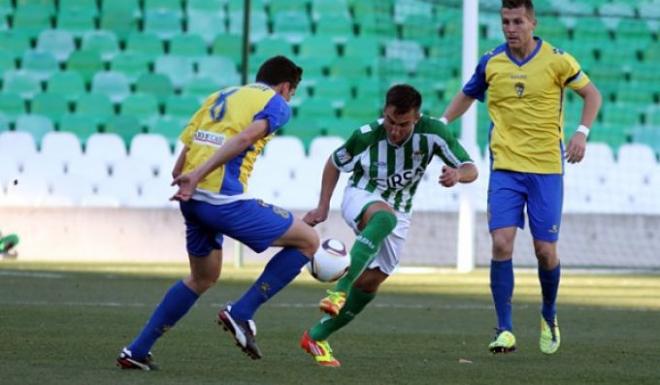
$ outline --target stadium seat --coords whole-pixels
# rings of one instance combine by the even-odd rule
[[[658,154],[660,154],[660,126],[638,126],[633,128],[632,133],[633,142],[646,144],[654,150]]]
[[[298,42],[302,41],[304,37],[311,33],[311,24],[309,18],[305,12],[297,11],[283,11],[275,13],[272,17],[273,23],[273,33],[279,36],[283,36],[293,42]]]
[[[107,72],[99,72],[94,75],[91,88],[92,92],[108,96],[113,103],[119,103],[131,93],[129,82],[123,73],[109,71]]]
[[[82,49],[91,52],[95,52],[99,54],[103,61],[110,61],[119,51],[119,45],[117,37],[112,31],[98,30],[92,30],[84,33],[82,40]]]
[[[617,167],[623,175],[627,172],[635,172],[639,171],[646,174],[652,173],[658,166],[656,155],[653,149],[646,144],[638,143],[628,143],[622,145],[619,149],[617,155]]]
[[[221,9],[215,9],[217,10],[207,12],[203,11],[191,10],[188,11],[188,23],[187,32],[190,34],[194,34],[200,36],[206,44],[211,44],[216,37],[217,36],[227,33],[226,29],[225,16]]]
[[[103,70],[103,64],[102,59],[99,53],[91,51],[79,50],[71,54],[67,62],[67,70],[78,72],[86,83],[91,81],[95,74]]]
[[[104,94],[91,93],[81,95],[76,104],[75,113],[81,116],[86,116],[97,124],[102,124],[114,114],[114,106],[108,96]]]
[[[294,119],[281,129],[281,134],[287,136],[294,137],[301,142],[303,147],[306,149],[310,146],[312,140],[324,134],[323,130],[324,130],[320,123],[327,118],[319,117],[310,117],[303,119]]]
[[[200,35],[194,34],[187,34],[185,35],[178,35],[173,37],[170,42],[169,55],[185,57],[197,61],[201,58],[207,56],[207,48],[206,43]]]
[[[33,77],[39,81],[43,81],[59,70],[58,62],[50,53],[46,52],[30,51],[26,51],[21,60],[22,72],[26,73]]]
[[[140,124],[147,126],[151,126],[159,118],[159,108],[157,99],[152,94],[136,93],[128,96],[121,102],[121,116],[131,116],[139,120]]]
[[[196,97],[200,99],[203,99],[223,88],[227,86],[232,86],[237,84],[235,83],[225,83],[224,81],[233,80],[229,78],[223,79],[223,82],[219,82],[211,78],[205,77],[197,77],[188,82],[183,88],[182,95],[191,95]]]
[[[0,0],[0,17],[5,17],[13,13],[13,9],[12,0]]]
[[[90,30],[95,30],[95,26],[94,15],[85,9],[77,8],[61,8],[57,18],[57,28],[68,32],[77,37],[81,37],[85,33]]]
[[[264,162],[275,168],[290,169],[296,164],[303,161],[306,157],[303,143],[297,137],[289,136],[275,136],[264,149]]]
[[[178,207],[177,202],[170,201],[169,198],[173,196],[176,191],[175,187],[171,186],[171,178],[154,178],[145,181],[141,184],[139,189],[140,193],[137,197],[127,200],[126,204],[131,207],[154,208],[173,208]]]
[[[135,83],[141,74],[149,72],[149,57],[150,56],[132,51],[130,52],[120,52],[114,56],[110,64],[111,71],[123,73],[124,75],[130,83]]]
[[[365,58],[369,60],[381,57],[381,46],[379,41],[377,38],[369,37],[362,37],[351,39],[344,43],[343,56],[350,58]]]
[[[265,38],[260,40],[255,43],[255,50],[254,55],[264,58],[268,58],[277,55],[283,55],[289,57],[293,56],[293,47],[291,43],[283,37],[279,36]]]
[[[226,0],[188,0],[186,3],[187,11],[188,13],[192,12],[213,13],[224,13],[224,7],[227,2]]]
[[[9,131],[9,120],[6,115],[2,112],[0,112],[0,132]]]
[[[26,104],[20,95],[11,93],[5,91],[5,92],[0,93],[0,111],[8,121],[13,121],[18,116],[22,114],[26,113]]]
[[[96,0],[59,0],[59,7],[60,11],[63,9],[74,9],[88,14],[94,17],[98,16],[99,12],[97,6]]]
[[[314,57],[318,59],[326,59],[328,62],[335,59],[338,55],[337,48],[334,42],[329,36],[313,35],[309,35],[302,40],[299,47],[299,56],[304,57]]]
[[[112,168],[112,181],[115,183],[122,183],[137,186],[146,181],[155,178],[154,168],[148,163],[144,163],[136,159],[129,157],[116,161]]]
[[[67,60],[69,56],[75,49],[75,45],[73,37],[69,32],[61,30],[45,30],[40,33],[37,43],[36,50],[40,52],[48,52],[53,55],[58,62],[63,62]]]
[[[190,119],[195,112],[200,108],[200,104],[195,96],[189,95],[171,95],[165,102],[165,114],[166,114],[175,118],[186,119]]]
[[[55,93],[40,93],[35,96],[31,104],[31,113],[44,116],[48,118],[56,124],[60,121],[61,117],[69,112],[68,101],[59,94]]]
[[[336,14],[327,14],[325,15],[318,15],[316,22],[316,34],[320,36],[326,36],[338,41],[346,41],[354,36],[354,33],[352,21],[348,15]]]
[[[83,115],[64,115],[60,120],[59,127],[59,131],[64,132],[68,132],[76,135],[82,144],[85,144],[88,138],[93,134],[98,132],[98,123],[95,118]]]
[[[131,202],[137,199],[138,195],[138,186],[135,184],[126,183],[122,181],[117,181],[113,178],[109,178],[99,182],[96,186],[97,188],[96,194],[101,197],[115,198],[119,204],[119,207],[126,207]]]
[[[230,57],[224,56],[208,56],[200,59],[197,64],[197,77],[204,77],[214,79],[214,84],[240,84],[240,76],[237,70],[235,62]],[[305,73],[307,73],[307,68],[305,68]]]
[[[379,118],[383,103],[378,102],[376,98],[360,97],[348,103],[346,103],[342,109],[342,118],[357,120],[365,124]]]
[[[16,185],[12,183],[8,184],[6,193],[0,204],[7,206],[30,207],[37,207],[41,206],[48,196],[48,184],[44,179],[37,177],[27,177],[20,175],[16,178],[17,182]]]
[[[44,157],[40,152],[31,157],[26,159],[23,164],[22,176],[40,178],[50,183],[53,179],[58,179],[64,176],[65,167],[63,162],[53,162],[51,159]]]
[[[127,146],[119,135],[112,133],[97,133],[90,136],[86,144],[85,157],[88,159],[97,159],[102,161],[106,164],[110,166],[121,159],[125,158],[127,156],[126,151]]]
[[[152,33],[162,39],[170,39],[174,36],[183,32],[183,29],[180,14],[174,11],[162,9],[155,10],[145,10],[144,23],[144,32],[148,33]]]
[[[166,75],[168,77],[175,88],[180,88],[191,80],[194,76],[194,63],[189,57],[168,55],[168,56],[157,57],[155,64],[155,73]]]
[[[305,120],[313,120],[325,117],[331,117],[335,116],[335,110],[333,106],[332,101],[328,99],[312,98],[305,100],[298,106],[296,115],[298,119]]]
[[[350,83],[345,78],[328,78],[328,79],[316,85],[314,89],[314,97],[332,101],[333,105],[344,105],[344,101],[351,99],[352,92]]]
[[[133,33],[128,36],[125,52],[128,52],[145,55],[149,58],[149,61],[155,61],[156,58],[164,54],[164,47],[162,42],[157,35],[144,33]]]
[[[414,41],[393,40],[388,42],[385,46],[385,57],[389,59],[398,59],[402,61],[406,71],[413,72],[417,69],[417,64],[425,58],[424,51],[420,44]]]
[[[18,6],[14,13],[12,23],[12,29],[15,33],[26,36],[31,39],[35,39],[41,31],[51,29],[52,26],[50,18],[53,11],[48,7],[38,3],[32,4],[23,4]]]
[[[148,93],[154,95],[159,102],[163,102],[169,95],[173,93],[173,86],[171,80],[166,75],[154,73],[145,73],[138,78],[136,84],[136,92]]]
[[[180,133],[181,134],[187,123],[187,121],[173,118],[169,117],[164,117],[157,120],[154,124],[149,130],[149,133],[159,134],[166,138],[170,146],[174,147],[177,144]]]
[[[319,79],[323,78],[325,69],[329,67],[330,59],[326,57],[318,56],[302,56],[294,59],[297,65],[304,69],[303,80],[308,79]]]
[[[119,116],[111,116],[105,124],[104,132],[117,135],[125,142],[126,149],[135,135],[142,133],[142,128],[139,121],[136,117],[132,116],[121,115]]]
[[[62,71],[54,73],[49,79],[46,86],[48,93],[60,95],[60,97],[69,101],[76,101],[85,91],[85,87],[83,78],[77,71]]]
[[[41,92],[41,87],[39,81],[34,77],[22,71],[6,71],[3,76],[3,93],[7,93],[20,95],[23,99],[32,99],[37,93]]]
[[[405,40],[410,40],[417,41],[427,46],[429,46],[437,42],[440,38],[440,27],[439,22],[435,21],[432,14],[410,14],[405,16],[405,18],[402,23],[402,38]]]
[[[137,33],[138,29],[138,22],[133,10],[129,9],[119,9],[121,10],[110,11],[105,11],[101,13],[100,24],[100,29],[113,32],[119,40],[124,40],[132,34]],[[106,3],[116,3],[118,2],[106,1]]]
[[[157,172],[162,177],[169,177],[173,166],[174,159],[170,149],[170,145],[165,137],[159,134],[139,134],[133,137],[130,147],[130,153],[129,157],[135,161],[148,165],[153,170]]]
[[[5,53],[10,54],[14,59],[22,57],[24,52],[30,49],[30,41],[29,36],[21,34],[14,30],[5,30],[0,32],[0,45]]]
[[[330,156],[332,152],[344,144],[345,140],[343,138],[336,136],[327,136],[325,137],[317,137],[310,143],[308,159],[321,165],[321,167],[317,170],[322,170],[323,166]]]
[[[329,76],[337,78],[337,77],[346,79],[355,84],[364,79],[369,79],[369,72],[371,69],[371,64],[375,61],[358,57],[352,58],[347,56],[343,56],[333,60],[333,61],[329,63]]]
[[[48,132],[43,136],[40,154],[47,162],[64,165],[66,169],[71,161],[76,158],[82,157],[82,152],[80,140],[78,138],[74,133],[68,132]]]
[[[92,194],[94,185],[88,179],[75,175],[65,175],[60,178],[55,178],[50,182],[51,190],[49,195],[46,199],[45,204],[51,207],[62,207],[77,206],[81,205],[83,198]]]
[[[0,132],[0,148],[2,148],[2,154],[10,157],[20,162],[28,157],[34,156],[37,152],[37,149],[35,141],[31,133],[22,131],[7,131],[3,132]]]
[[[234,35],[218,35],[214,40],[212,46],[212,51],[213,55],[217,55],[224,56],[231,58],[237,64],[241,63],[242,57],[242,40],[240,36]]]
[[[83,156],[70,159],[67,169],[67,175],[73,176],[77,178],[81,178],[94,185],[108,178],[110,169],[104,159],[91,157],[83,155]]]
[[[26,132],[30,133],[38,146],[40,146],[41,140],[46,133],[54,131],[54,126],[50,119],[44,116],[38,115],[22,115],[17,117],[16,122],[16,131],[21,132]]]
[[[268,24],[269,23],[268,16],[265,11],[261,11],[258,7],[254,6],[252,9],[250,17],[250,39],[252,43],[260,40],[269,35]],[[229,34],[234,35],[242,36],[243,30],[243,11],[230,11],[228,16],[229,28],[228,30]]]

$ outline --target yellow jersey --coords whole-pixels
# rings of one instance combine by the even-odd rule
[[[268,134],[231,160],[208,175],[199,183],[193,199],[199,199],[214,203],[223,203],[242,198],[247,191],[248,180],[252,172],[254,163],[268,141],[272,138],[272,134],[290,119],[291,109],[284,98],[267,85],[259,83],[254,83],[243,86],[227,88],[210,95],[194,115],[180,136],[181,140],[188,148],[183,168],[184,173],[191,171],[208,160],[223,143],[244,130],[254,121],[263,119],[268,121]]]
[[[482,102],[486,99],[491,122],[489,141],[493,169],[546,174],[563,174],[563,107],[564,91],[566,87],[576,90],[583,88],[589,83],[589,79],[572,56],[535,37],[536,48],[528,57],[521,61],[517,60],[510,52],[506,43],[485,54],[481,59],[471,79],[462,89],[465,94]]]

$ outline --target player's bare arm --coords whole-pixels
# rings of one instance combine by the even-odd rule
[[[186,174],[181,175],[175,178],[171,185],[178,185],[179,189],[172,198],[172,200],[181,200],[186,201],[190,199],[198,183],[213,171],[235,157],[267,134],[268,124],[267,120],[258,120],[253,122],[243,131],[230,139],[223,145],[203,164],[194,170]]]
[[[172,178],[176,178],[181,175],[185,161],[186,156],[188,149],[188,147],[184,145],[176,161],[172,171]]]
[[[566,153],[566,158],[569,163],[578,163],[583,159],[586,151],[586,141],[589,129],[592,125],[598,113],[602,102],[602,98],[600,93],[593,83],[589,83],[584,87],[576,91],[584,101],[584,105],[581,120],[581,130],[580,127],[571,138],[568,145]]]
[[[322,177],[322,182],[321,191],[317,208],[310,211],[304,216],[303,221],[312,226],[313,226],[326,220],[328,216],[330,202],[335,188],[339,178],[339,171],[335,166],[330,158],[329,158],[325,165]]]
[[[474,101],[475,99],[467,95],[463,91],[459,91],[441,116],[447,120],[446,124],[450,123],[454,120],[461,116],[467,111]]]
[[[442,169],[442,173],[439,178],[439,182],[442,186],[447,187],[451,187],[459,183],[470,183],[477,179],[478,171],[476,167],[473,163],[464,163],[457,168],[453,168],[445,165]]]

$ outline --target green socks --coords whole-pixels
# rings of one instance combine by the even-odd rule
[[[397,218],[393,213],[386,211],[376,211],[372,216],[363,230],[356,238],[350,252],[351,260],[351,264],[346,275],[339,280],[335,286],[335,291],[339,291],[348,293],[353,283],[362,272],[377,252],[382,242],[393,230],[397,223]]]
[[[325,317],[310,330],[310,337],[317,341],[325,340],[333,333],[352,321],[355,316],[362,311],[367,304],[376,296],[376,293],[367,293],[355,287],[353,287],[350,291],[344,306],[336,317],[332,318],[329,316]]]

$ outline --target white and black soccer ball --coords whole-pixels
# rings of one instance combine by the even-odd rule
[[[331,238],[327,238],[322,240],[319,248],[314,255],[312,260],[305,266],[312,276],[319,281],[324,282],[333,282],[339,279],[346,274],[350,265],[350,257],[344,243],[339,240]]]

